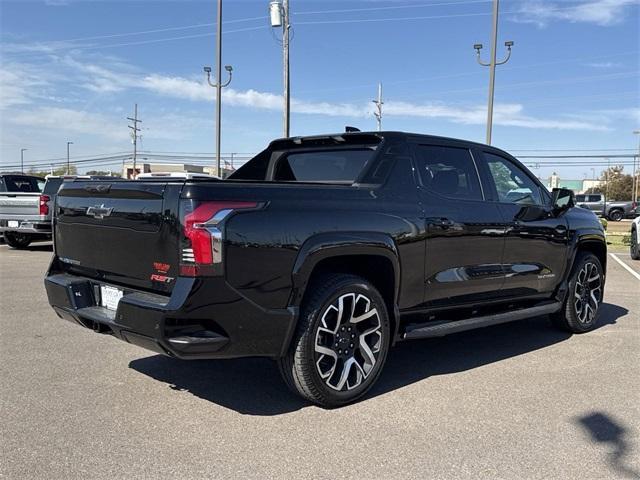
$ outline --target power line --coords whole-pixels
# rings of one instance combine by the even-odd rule
[[[327,10],[292,12],[296,16],[326,14],[377,11],[407,9],[463,5],[488,3],[492,0],[467,0],[467,1],[432,3],[422,4],[363,8],[347,9]],[[217,24],[214,22],[203,23],[168,27],[163,27],[152,29],[129,32],[116,33],[66,39],[54,40],[48,41],[51,43],[63,43],[126,37],[174,31],[186,30],[210,27]],[[227,25],[261,20],[265,21],[269,17],[264,16],[250,17],[223,21],[223,25]]]
[[[326,10],[295,12],[292,14],[297,15],[313,15],[322,14],[345,13],[392,10],[403,9],[424,8],[428,7],[445,6],[465,5],[469,4],[490,3],[492,0],[470,0],[466,1],[434,3],[421,4],[403,5],[378,7],[358,8],[347,9]]]
[[[170,31],[175,31],[193,29],[215,26],[216,22],[211,22],[207,23],[195,24],[180,26],[160,28],[140,31],[101,35],[77,38],[73,39],[57,40],[51,42],[55,43],[74,42],[92,40],[112,38],[142,35],[153,33],[158,33]],[[233,20],[224,21],[223,25],[230,24],[247,22],[259,20],[265,20],[266,16],[262,16],[258,17],[252,17]]]

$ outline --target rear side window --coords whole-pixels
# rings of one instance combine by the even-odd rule
[[[61,178],[53,178],[47,180],[44,187],[43,193],[48,195],[57,194],[58,190],[64,180]]]
[[[601,196],[599,195],[590,195],[588,196],[589,200],[587,201],[592,202],[600,202],[601,200]]]
[[[41,184],[36,177],[18,176],[5,176],[4,179],[5,181],[6,191],[11,192],[36,193],[41,191]]]
[[[576,195],[575,197],[575,201],[578,202],[583,202],[587,201],[585,195]]]
[[[312,151],[296,153],[291,153],[279,159],[275,168],[274,175],[274,181],[346,183],[350,184],[355,182],[367,163],[372,159],[375,153],[375,149],[358,149],[348,150],[342,149],[327,151]]]
[[[465,148],[437,146],[418,145],[416,159],[421,182],[426,188],[438,194],[449,197],[471,200],[482,200],[483,198],[477,171],[474,161],[469,150]]]

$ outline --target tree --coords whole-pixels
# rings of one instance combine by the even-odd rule
[[[86,172],[87,175],[98,176],[110,176],[119,177],[121,176],[117,172],[109,171],[95,170],[91,170]]]
[[[29,174],[44,177],[48,175],[62,176],[67,174],[67,169],[66,165],[61,167],[57,168],[52,171],[51,170],[47,171],[38,171],[32,167],[29,171]],[[70,169],[69,174],[72,175],[77,175],[77,167],[74,165],[70,165]]]
[[[632,197],[633,179],[632,175],[622,173],[625,167],[621,166],[612,166],[607,170],[603,171],[600,178],[601,184],[589,189],[584,193],[599,193],[607,195],[607,200],[614,201],[631,201]]]

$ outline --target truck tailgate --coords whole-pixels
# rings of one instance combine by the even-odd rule
[[[14,219],[19,220],[32,219],[40,219],[40,211],[39,207],[40,201],[40,193],[22,193],[18,192],[14,193],[0,193],[0,218],[5,219]]]
[[[71,273],[75,272],[111,283],[165,293],[170,292],[178,274],[179,246],[179,227],[177,213],[181,184],[136,182],[75,182],[64,185],[57,196],[54,230],[55,253]]]

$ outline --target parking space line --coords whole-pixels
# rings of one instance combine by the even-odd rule
[[[640,280],[640,274],[635,271],[620,259],[614,254],[613,253],[609,253],[610,256],[618,263],[630,273],[637,279]]]

